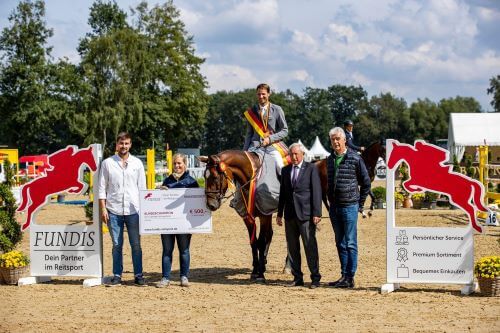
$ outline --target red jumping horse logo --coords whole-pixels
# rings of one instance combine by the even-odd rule
[[[387,167],[393,169],[399,162],[403,160],[408,164],[410,179],[403,183],[404,188],[410,193],[428,191],[436,192],[447,195],[451,203],[461,208],[468,215],[474,229],[479,232],[482,232],[482,228],[477,224],[476,215],[477,210],[487,212],[487,209],[481,200],[484,195],[484,186],[478,181],[451,170],[452,166],[443,164],[449,160],[449,152],[439,147],[429,144],[424,141],[418,140],[414,146],[393,141],[388,160]]]
[[[24,185],[21,191],[21,204],[17,210],[20,211],[27,209],[27,213],[26,220],[22,227],[23,232],[32,223],[34,213],[46,203],[49,201],[51,196],[57,194],[64,192],[75,193],[80,193],[87,184],[81,181],[82,175],[81,168],[84,163],[93,171],[97,170],[96,162],[93,155],[92,146],[85,149],[79,149],[75,146],[69,146],[64,149],[57,151],[49,156],[49,168],[46,169],[46,175],[39,177]]]

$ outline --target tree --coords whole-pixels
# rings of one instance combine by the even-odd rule
[[[477,100],[472,97],[465,97],[457,96],[454,98],[443,99],[438,103],[439,108],[443,110],[448,120],[450,113],[474,113],[483,112],[480,104]]]
[[[124,120],[129,110],[137,110],[138,106],[132,102],[137,101],[137,92],[128,84],[127,79],[135,64],[129,62],[137,59],[136,55],[142,48],[136,34],[132,30],[126,22],[126,13],[121,10],[116,3],[97,1],[90,7],[90,14],[88,22],[92,30],[80,42],[78,50],[82,59],[80,66],[84,81],[87,85],[83,90],[87,95],[88,103],[84,105],[82,112],[86,121],[85,135],[85,145],[94,142],[101,142],[105,149],[113,149],[107,146],[109,135],[113,138],[128,125]]]
[[[243,114],[246,109],[255,103],[255,89],[248,89],[238,92],[230,92],[222,91],[214,93],[210,97],[209,109],[206,120],[204,138],[202,148],[204,154],[214,154],[224,150],[233,149],[242,149],[247,128],[247,122]],[[271,97],[273,99],[274,93]]]
[[[333,85],[328,88],[329,101],[333,119],[337,126],[343,126],[344,121],[350,118],[352,120],[360,113],[366,110],[368,106],[367,92],[360,86],[356,87],[355,86]]]
[[[50,152],[63,148],[69,144],[73,144],[82,145],[87,135],[86,126],[87,120],[85,114],[81,111],[85,109],[88,103],[88,95],[87,91],[88,87],[83,79],[79,66],[68,62],[68,59],[61,59],[56,63],[50,65],[52,80],[50,95],[50,101],[52,110],[60,114],[63,119],[51,125],[57,136],[52,142]]]
[[[208,107],[208,97],[205,91],[207,82],[200,72],[200,66],[205,60],[195,56],[193,37],[187,34],[184,23],[180,19],[180,13],[170,0],[163,4],[155,6],[148,11],[146,2],[142,2],[136,9],[138,18],[136,29],[145,37],[148,48],[149,63],[145,69],[149,74],[145,86],[144,96],[148,99],[144,106],[144,117],[143,132],[147,132],[151,138],[159,142],[169,142],[172,147],[199,147],[203,134],[203,128]]]
[[[102,142],[106,148],[109,135],[114,138],[119,131],[126,130],[134,134],[134,148],[141,150],[151,146],[151,142],[169,143],[173,148],[184,145],[198,146],[201,139],[208,100],[204,90],[207,84],[200,72],[200,65],[204,60],[195,56],[192,37],[188,36],[177,10],[170,1],[162,5],[158,5],[149,10],[146,3],[142,2],[133,13],[136,17],[135,26],[130,26],[126,21],[127,15],[113,2],[98,1],[92,6],[89,21],[92,31],[81,41],[79,49],[82,59],[81,67],[89,95],[88,102],[85,108],[87,143],[93,141]],[[110,143],[108,150],[114,148]]]
[[[53,143],[57,141],[58,135],[53,126],[62,120],[62,114],[58,110],[54,111],[50,102],[50,89],[52,85],[52,78],[48,58],[52,49],[46,46],[48,38],[52,37],[52,30],[47,28],[44,20],[45,8],[43,0],[35,1],[21,1],[9,17],[10,26],[3,29],[0,39],[1,62],[0,67],[0,90],[1,94],[0,107],[0,131],[7,144],[17,146],[22,154],[27,152],[32,153],[46,152],[50,150]]]
[[[496,112],[500,112],[500,75],[495,76],[497,77],[492,77],[490,80],[490,86],[487,90],[487,93],[493,95],[493,99],[490,103],[495,111]]]
[[[411,134],[413,130],[408,109],[404,99],[396,97],[389,93],[385,93],[378,96],[373,96],[370,100],[368,109],[359,116],[358,121],[356,134],[358,138],[358,142],[362,144],[367,145],[373,142],[389,138],[393,138],[403,142],[414,139]]]
[[[332,105],[330,95],[328,90],[315,88],[306,87],[303,98],[296,97],[298,105],[295,109],[291,108],[292,112],[286,113],[286,117],[289,129],[289,142],[296,142],[300,139],[305,144],[309,146],[313,144],[316,136],[318,136],[325,147],[329,147],[328,136],[329,130],[333,127],[334,119],[331,110]]]
[[[413,133],[414,137],[413,141],[416,139],[423,139],[433,143],[438,139],[447,137],[448,131],[448,118],[443,109],[438,107],[437,104],[427,99],[422,100],[418,98],[417,102],[412,103],[409,110],[410,114],[410,118],[413,124],[414,131]]]

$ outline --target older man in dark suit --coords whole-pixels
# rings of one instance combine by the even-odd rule
[[[315,288],[319,286],[321,277],[319,270],[319,260],[317,243],[316,238],[316,225],[320,222],[322,205],[321,198],[321,184],[318,171],[313,164],[303,161],[305,151],[305,147],[299,143],[295,143],[290,146],[290,152],[292,163],[282,169],[282,174],[278,210],[277,223],[280,227],[283,224],[282,219],[284,213],[285,223],[285,230],[289,257],[294,279],[290,286],[304,286],[303,274],[301,270],[300,237],[303,243],[308,266],[311,274],[311,288]]]

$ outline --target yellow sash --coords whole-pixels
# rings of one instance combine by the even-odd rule
[[[263,123],[260,118],[262,118],[251,108],[244,112],[244,115],[254,130],[261,138],[265,138],[267,134],[272,134],[272,131],[268,131],[266,125],[265,127]],[[288,148],[286,146],[282,141],[278,141],[271,144],[280,154],[282,158],[284,165],[285,166],[289,164],[288,152]]]

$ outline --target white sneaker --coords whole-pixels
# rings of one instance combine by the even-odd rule
[[[189,287],[189,281],[187,277],[186,276],[182,276],[181,279],[180,285],[183,287]]]
[[[170,280],[166,279],[168,278],[163,277],[156,285],[157,289],[158,288],[168,287],[170,284]]]

